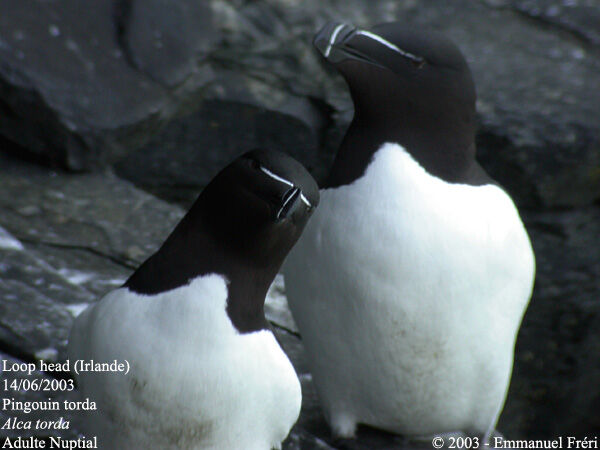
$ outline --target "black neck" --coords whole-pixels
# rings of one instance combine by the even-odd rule
[[[474,108],[460,104],[458,99],[449,97],[445,98],[429,93],[431,98],[416,104],[410,100],[411,96],[402,90],[390,90],[387,94],[380,91],[384,88],[366,83],[352,83],[350,88],[355,108],[355,117],[338,151],[328,179],[323,187],[334,187],[352,183],[363,175],[374,154],[386,142],[400,144],[429,173],[448,182],[470,182],[468,174],[472,172],[475,161],[475,115]],[[375,102],[372,98],[387,98],[386,102]]]
[[[412,119],[396,116],[396,120],[392,121],[388,118],[379,120],[363,120],[359,117],[355,117],[340,146],[324,188],[335,187],[348,184],[363,176],[376,151],[386,142],[400,144],[421,165],[431,174],[451,183],[464,182],[474,163],[475,141],[456,131],[451,125],[439,126],[433,129],[411,125]]]
[[[269,328],[264,315],[264,302],[267,291],[284,258],[262,257],[259,253],[252,258],[250,249],[258,239],[241,242],[246,234],[239,233],[245,224],[235,223],[230,227],[237,227],[238,239],[233,238],[225,244],[220,234],[226,235],[232,232],[223,223],[213,224],[205,217],[194,217],[195,212],[201,208],[192,208],[188,214],[178,225],[160,249],[143,263],[123,285],[136,293],[150,295],[168,291],[186,285],[199,276],[210,274],[219,274],[225,276],[229,282],[228,287],[227,312],[236,329],[243,333]],[[239,245],[247,245],[246,251],[240,253]],[[222,227],[218,230],[214,230],[217,225]]]

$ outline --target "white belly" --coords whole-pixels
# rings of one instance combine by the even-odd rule
[[[351,435],[357,422],[408,435],[424,435],[458,430],[485,433],[494,426],[504,401],[512,367],[515,337],[531,292],[535,264],[530,244],[512,200],[494,185],[477,187],[446,183],[426,173],[399,145],[387,144],[380,149],[363,177],[350,185],[321,191],[321,202],[297,246],[291,251],[284,268],[286,288],[290,307],[301,332],[312,367],[314,379],[328,419],[338,434]]]
[[[83,395],[97,402],[99,411],[86,419],[86,433],[97,436],[102,448],[120,449],[139,448],[162,449],[268,449],[279,446],[299,416],[301,397],[300,385],[292,366],[271,332],[266,330],[239,335],[226,315],[225,306],[227,294],[225,282],[220,276],[210,275],[193,281],[190,285],[156,296],[140,296],[123,289],[112,292],[78,318],[72,332],[69,345],[69,359],[93,359],[97,361],[128,360],[131,366],[130,374],[82,374],[77,378]]]

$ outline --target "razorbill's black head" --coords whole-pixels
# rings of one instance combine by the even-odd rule
[[[160,249],[140,266],[124,285],[138,294],[158,294],[187,284],[198,276],[214,273],[224,275],[228,281],[227,311],[234,326],[241,332],[250,332],[267,327],[263,310],[266,292],[287,254],[299,237],[313,210],[319,203],[319,192],[316,182],[301,164],[283,153],[263,150],[255,150],[242,155],[219,173],[205,188],[186,215],[177,226]]]
[[[347,81],[355,107],[354,120],[339,150],[326,187],[333,187],[350,183],[362,175],[374,152],[385,142],[399,143],[431,174],[450,182],[481,184],[489,180],[475,162],[475,106],[476,94],[471,72],[462,54],[454,44],[438,33],[407,27],[399,23],[388,23],[375,26],[369,31],[338,23],[328,23],[315,37],[314,44],[327,60],[334,65]]]

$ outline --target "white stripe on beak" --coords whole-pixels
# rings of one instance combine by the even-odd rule
[[[287,185],[287,186],[294,187],[294,184],[287,180],[277,175],[270,171],[266,168],[262,166],[259,169],[269,176],[274,179]],[[300,197],[303,202],[309,207],[313,207],[312,206],[308,200],[301,191]]]
[[[344,28],[345,24],[339,24],[334,30],[331,36],[327,47],[324,53],[324,57],[328,57],[331,51],[332,47],[335,42],[335,40],[340,31]]]
[[[368,31],[364,30],[359,30],[355,33],[358,35],[362,35],[372,39],[382,44],[388,48],[400,54],[405,57],[417,62],[422,62],[424,59],[409,52],[404,51],[394,44],[385,39],[378,35]]]

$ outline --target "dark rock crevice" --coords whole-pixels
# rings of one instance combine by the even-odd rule
[[[121,51],[128,64],[134,69],[139,70],[138,65],[135,61],[126,39],[126,31],[129,20],[130,21],[132,10],[132,0],[114,0],[114,16],[116,40]]]

